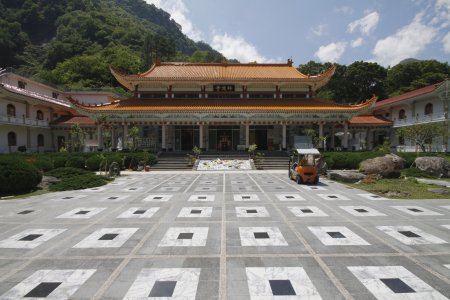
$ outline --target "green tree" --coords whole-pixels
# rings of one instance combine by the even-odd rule
[[[316,130],[315,130],[311,128],[307,128],[303,130],[303,134],[304,134],[309,137],[310,137],[314,148],[321,148],[323,147],[323,143],[326,141],[327,137],[325,136],[319,137],[317,134]]]
[[[347,95],[348,99],[354,101],[360,101],[371,98],[373,94],[381,98],[386,98],[386,94],[384,84],[387,74],[387,70],[376,63],[357,61],[348,66],[345,74]]]
[[[130,130],[128,134],[128,135],[131,139],[131,141],[129,147],[132,151],[136,151],[138,143],[137,143],[139,136],[139,129],[137,126],[133,126]]]
[[[426,124],[420,124],[401,128],[397,130],[398,136],[408,140],[412,141],[421,148],[422,152],[426,152],[426,146],[431,143],[431,142],[434,137],[443,137],[448,133],[446,128],[440,124],[432,123],[428,123]]]
[[[70,147],[73,152],[78,152],[82,151],[84,144],[84,142],[85,138],[83,129],[81,128],[79,124],[75,124],[71,126],[70,135],[70,143],[71,147]]]

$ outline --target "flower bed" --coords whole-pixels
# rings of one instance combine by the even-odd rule
[[[251,170],[252,168],[250,161],[251,160],[222,160],[218,158],[217,159],[211,160],[200,160],[198,164],[197,170],[201,171],[208,170]]]

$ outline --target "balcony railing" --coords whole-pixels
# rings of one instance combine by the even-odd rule
[[[411,125],[428,123],[433,122],[438,122],[445,121],[447,116],[443,113],[437,113],[435,114],[426,115],[416,118],[410,118],[396,119],[394,122],[394,127],[410,126]]]
[[[14,125],[37,126],[35,127],[49,127],[49,121],[34,119],[22,117],[6,116],[0,116],[0,123],[4,123]]]

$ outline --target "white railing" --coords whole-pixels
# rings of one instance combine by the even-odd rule
[[[42,94],[32,91],[20,88],[4,83],[1,84],[7,89],[13,92],[21,94],[27,96],[31,97],[48,102],[61,105],[68,107],[70,107],[70,103],[66,100],[58,99]]]
[[[24,125],[28,126],[45,127],[49,127],[49,122],[42,120],[32,119],[23,117],[21,118],[10,116],[0,116],[0,121],[1,123],[5,123],[13,125]]]
[[[408,126],[418,124],[422,124],[426,123],[435,122],[445,121],[446,117],[444,113],[439,113],[435,114],[425,115],[417,118],[413,118],[395,119],[393,127],[397,127]]]

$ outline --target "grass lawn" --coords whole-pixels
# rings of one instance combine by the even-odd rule
[[[4,196],[0,197],[0,201],[3,200],[10,200],[26,198],[33,196],[35,196],[45,194],[50,192],[47,187],[43,189],[38,189],[31,192],[10,196]]]
[[[350,186],[376,194],[384,197],[396,199],[450,199],[450,194],[444,195],[440,194],[431,192],[426,189],[431,188],[444,188],[441,186],[431,185],[427,184],[419,183],[410,180],[400,179],[383,179],[370,183],[350,184]]]

